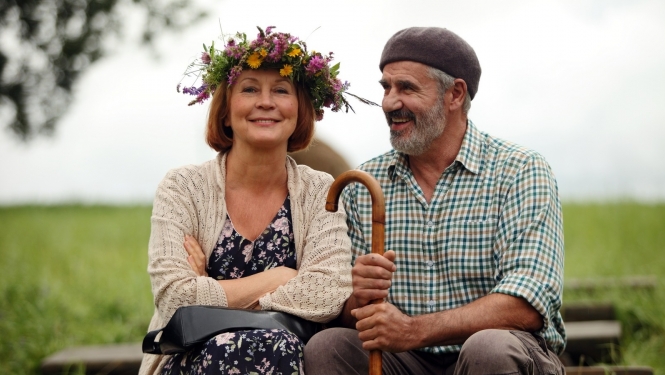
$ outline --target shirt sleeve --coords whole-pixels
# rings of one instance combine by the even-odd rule
[[[495,278],[499,281],[490,293],[501,293],[523,298],[531,304],[543,317],[542,333],[549,329],[560,308],[563,283],[563,263],[564,257],[562,215],[557,186],[550,167],[541,156],[535,155],[518,168],[513,181],[507,187],[503,206],[499,216],[498,229],[494,252],[499,258]]]

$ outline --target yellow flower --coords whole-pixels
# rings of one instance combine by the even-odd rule
[[[282,77],[286,77],[290,75],[292,75],[291,74],[293,70],[291,65],[287,64],[284,65],[284,66],[279,72]]]
[[[291,57],[295,57],[301,54],[301,50],[297,47],[296,47],[287,54]]]
[[[259,52],[260,56],[263,58],[265,58],[266,57],[268,53],[266,49],[265,48],[261,48]]]
[[[261,65],[262,61],[262,60],[257,52],[253,52],[248,58],[247,61],[247,65],[249,65],[251,69],[256,69]]]

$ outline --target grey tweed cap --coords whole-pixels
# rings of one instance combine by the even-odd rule
[[[438,69],[455,78],[463,79],[466,83],[470,98],[473,99],[477,91],[481,74],[480,64],[473,48],[459,36],[447,29],[436,27],[412,27],[397,32],[387,42],[383,50],[379,66],[382,72],[386,64],[398,61],[415,61]]]

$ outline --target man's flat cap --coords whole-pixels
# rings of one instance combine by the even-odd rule
[[[398,61],[415,61],[438,69],[455,78],[463,79],[466,83],[469,94],[472,100],[478,89],[481,70],[478,59],[472,47],[460,37],[447,29],[435,27],[414,27],[400,30],[390,38],[384,48],[380,62],[381,72],[387,64]]]

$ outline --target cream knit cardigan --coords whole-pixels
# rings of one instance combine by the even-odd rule
[[[185,233],[196,237],[208,260],[218,239],[227,215],[225,199],[226,154],[220,154],[217,158],[196,166],[192,165],[170,170],[157,188],[152,212],[148,271],[151,280],[155,311],[148,330],[159,329],[165,325],[178,307],[189,305],[227,306],[225,291],[215,279],[196,275],[187,261],[187,254],[183,245]],[[317,322],[327,322],[338,316],[351,292],[351,264],[350,241],[347,234],[346,216],[343,211],[332,213],[325,211],[325,202],[328,190],[333,180],[330,175],[295,163],[292,158],[287,157],[286,165],[297,262],[298,275],[274,291],[260,298],[261,309],[287,312]],[[159,373],[168,356],[144,354],[139,375]]]

